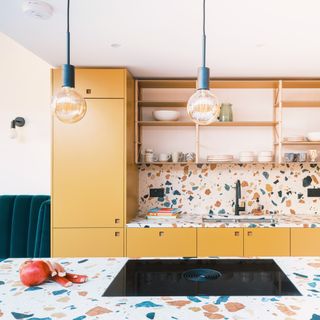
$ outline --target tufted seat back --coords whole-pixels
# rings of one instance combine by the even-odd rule
[[[45,195],[2,195],[0,198],[0,259],[11,257],[17,258],[22,257],[50,257],[50,197]]]

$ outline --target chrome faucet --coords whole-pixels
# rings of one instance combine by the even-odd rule
[[[239,204],[239,200],[241,199],[241,187],[240,180],[237,180],[236,185],[236,191],[235,208],[235,215],[238,216],[239,216],[239,212],[244,211],[245,211],[245,206],[241,207]]]

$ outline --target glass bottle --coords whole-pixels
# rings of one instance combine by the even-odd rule
[[[220,122],[232,122],[233,120],[232,104],[230,103],[222,103],[221,106],[220,110],[220,114],[219,118]]]

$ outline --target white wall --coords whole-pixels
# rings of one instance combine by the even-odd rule
[[[0,32],[0,148],[0,194],[50,194],[50,184],[51,130],[50,107],[50,66],[45,62]],[[19,116],[26,118],[26,125],[19,130],[19,138],[13,140],[9,138],[10,121]]]

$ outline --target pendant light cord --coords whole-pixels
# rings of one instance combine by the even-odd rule
[[[203,0],[203,44],[202,61],[202,66],[205,67],[206,65],[206,0]]]
[[[70,17],[69,17],[70,15],[70,0],[67,0],[67,64],[70,65],[70,21],[69,23]]]

